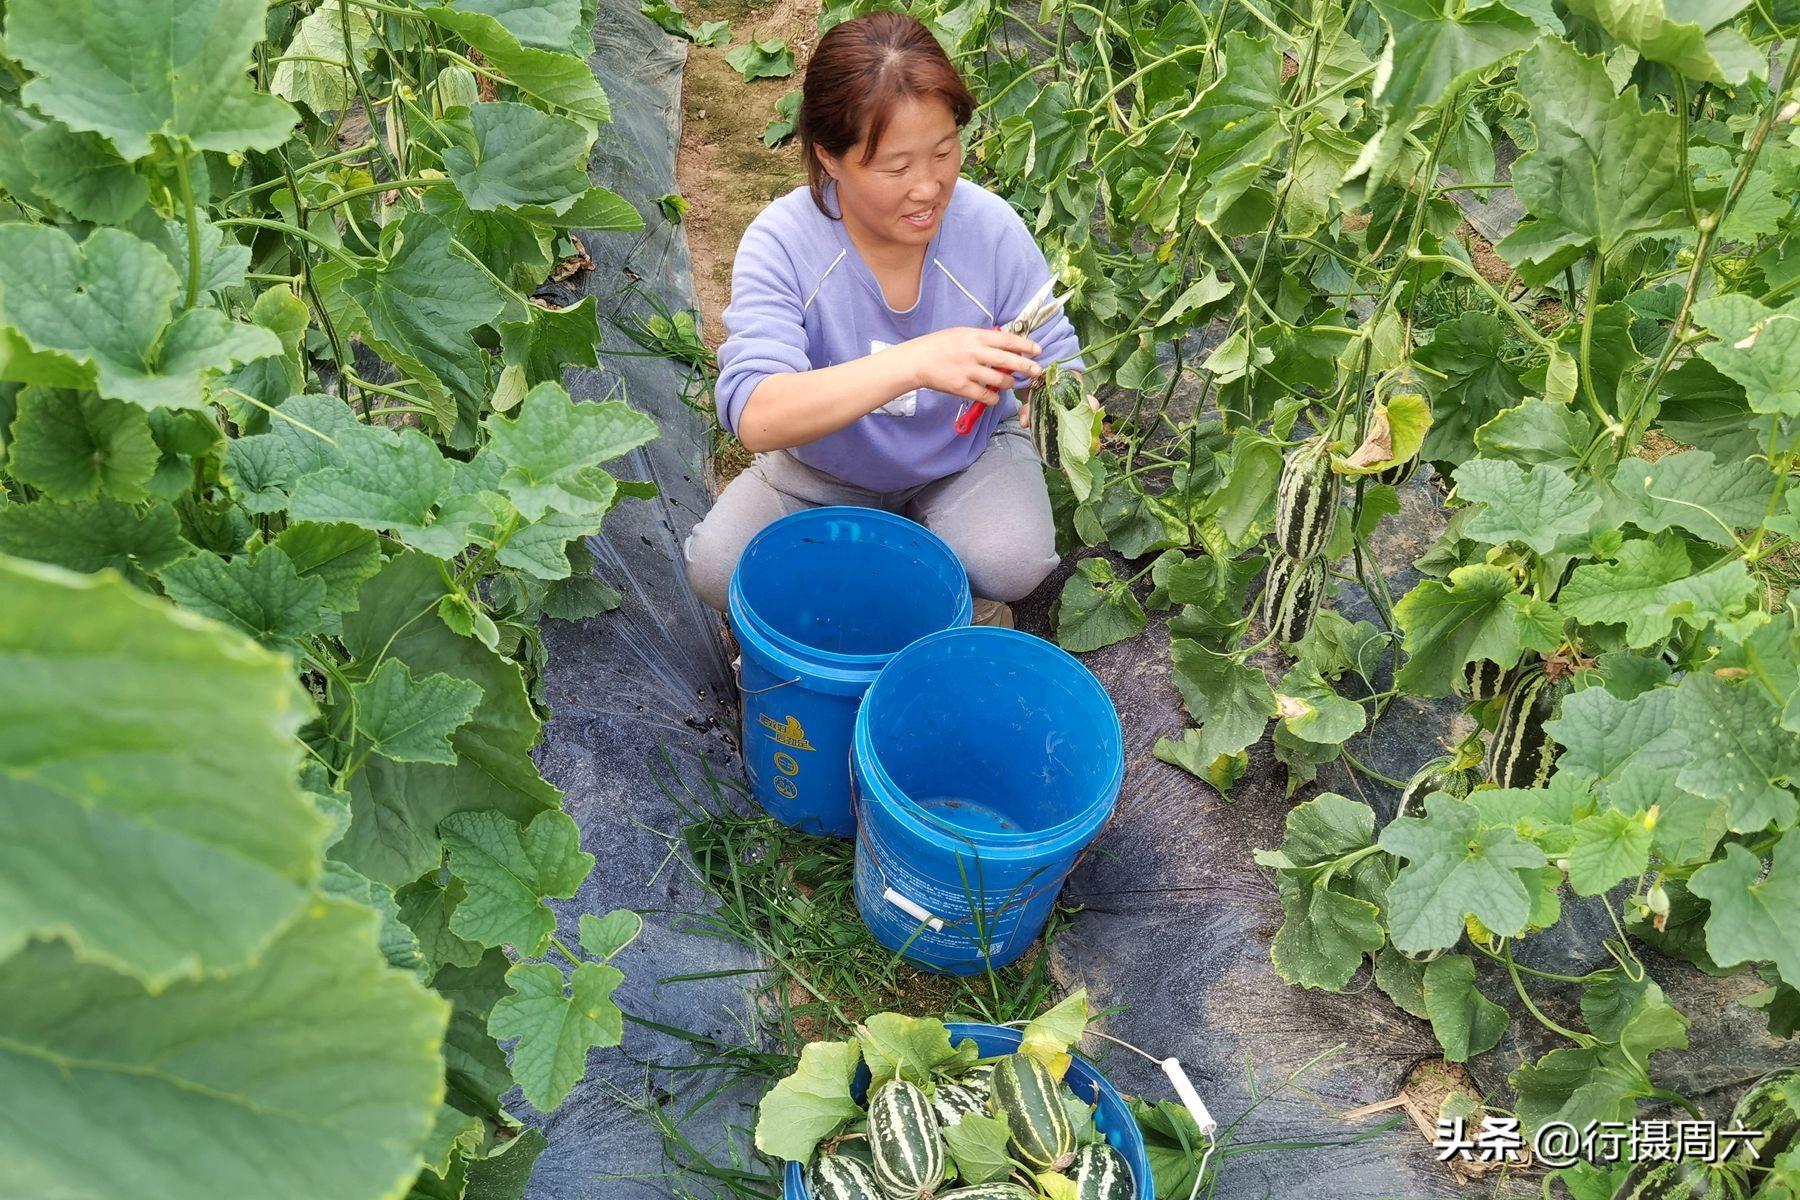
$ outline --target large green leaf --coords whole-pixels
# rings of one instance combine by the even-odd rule
[[[1800,739],[1781,727],[1780,713],[1756,680],[1732,680],[1698,672],[1685,677],[1676,695],[1675,722],[1687,742],[1687,758],[1678,775],[1679,785],[1695,794],[1728,803],[1730,829],[1745,833],[1758,832],[1772,822],[1783,828],[1794,823],[1800,807],[1789,785],[1800,778]]]
[[[1236,753],[1260,739],[1276,708],[1274,692],[1260,669],[1215,652],[1188,637],[1171,640],[1171,659],[1175,683],[1190,717],[1201,726],[1203,743],[1214,755]]]
[[[216,308],[198,306],[176,314],[175,304],[182,286],[167,258],[154,245],[118,229],[100,228],[79,244],[59,228],[15,223],[0,227],[0,378],[59,387],[92,387],[104,395],[151,408],[199,407],[206,401],[201,378],[239,363],[282,353],[280,338],[261,326],[234,322]]]
[[[1557,598],[1560,612],[1588,624],[1623,624],[1627,645],[1636,648],[1655,646],[1669,635],[1677,618],[1702,631],[1714,621],[1727,621],[1756,606],[1761,588],[1740,560],[1731,560],[1697,574],[1691,574],[1691,560],[1680,542],[1672,540],[1635,540],[1624,544],[1613,563],[1588,563],[1577,568]]]
[[[1224,65],[1218,77],[1177,123],[1194,138],[1182,166],[1203,191],[1200,211],[1206,219],[1215,220],[1253,183],[1284,137],[1280,120],[1282,56],[1273,39],[1250,37],[1235,29],[1225,35],[1221,50]]]
[[[145,506],[133,506],[105,498],[93,502],[63,503],[48,501],[0,506],[0,553],[52,564],[83,573],[110,568],[130,575],[155,572],[191,552],[193,547],[182,539],[179,519],[172,506],[157,501]]]
[[[432,1125],[444,1084],[438,1047],[449,1007],[407,974],[388,968],[377,949],[375,914],[357,905],[317,898],[246,970],[174,983],[159,992],[98,965],[84,964],[64,945],[40,943],[0,963],[0,1137],[8,1147],[6,1188],[12,1195],[193,1200],[197,1197],[327,1197],[368,1200],[397,1195],[417,1169],[417,1148]],[[224,889],[196,912],[220,924],[235,918],[244,898]],[[266,698],[253,712],[270,713]]]
[[[897,1077],[925,1086],[931,1079],[933,1070],[964,1058],[953,1044],[942,1020],[930,1017],[915,1018],[894,1012],[872,1014],[856,1031],[863,1058],[871,1073],[870,1091]]]
[[[541,731],[518,667],[470,638],[456,636],[432,614],[446,591],[435,560],[411,553],[391,561],[363,587],[357,611],[344,617],[344,643],[357,658],[367,660],[383,651],[407,665],[415,678],[441,673],[479,685],[484,694],[472,718],[451,736],[457,764],[396,763],[376,756],[351,778],[352,826],[332,854],[370,877],[396,887],[416,879],[441,861],[438,825],[453,812],[492,810],[526,825],[540,812],[560,807],[560,793],[542,778],[529,756]]]
[[[1294,807],[1286,814],[1284,843],[1275,851],[1255,851],[1256,862],[1275,869],[1285,918],[1270,951],[1280,977],[1292,984],[1341,991],[1361,965],[1365,954],[1379,950],[1386,940],[1377,917],[1387,878],[1368,856],[1356,870],[1339,874],[1339,860],[1367,849],[1375,840],[1375,816],[1369,806],[1329,792]]]
[[[1519,89],[1530,105],[1538,144],[1512,167],[1514,191],[1530,215],[1496,247],[1534,282],[1549,278],[1591,251],[1609,255],[1636,237],[1676,227],[1686,221],[1677,147],[1678,120],[1664,111],[1643,112],[1635,87],[1618,96],[1600,58],[1586,57],[1564,41],[1544,39],[1525,55],[1519,69]]]
[[[364,69],[374,35],[370,14],[359,7],[330,3],[321,5],[299,21],[270,79],[269,90],[272,94],[303,105],[320,115],[341,113],[353,102],[357,94],[352,72]]]
[[[1800,416],[1800,299],[1773,310],[1747,295],[1727,294],[1704,300],[1693,309],[1698,322],[1718,340],[1702,346],[1699,353],[1723,375],[1744,387],[1751,411],[1792,417]]]
[[[1546,722],[1546,730],[1565,749],[1558,768],[1584,770],[1604,782],[1635,762],[1660,771],[1679,767],[1686,759],[1685,739],[1675,725],[1675,688],[1653,688],[1631,699],[1621,699],[1602,687],[1586,687],[1563,698],[1556,717]]]
[[[1463,1062],[1494,1047],[1506,1029],[1509,1019],[1507,1011],[1487,998],[1476,986],[1474,964],[1466,954],[1451,954],[1432,961],[1423,972],[1423,1002],[1433,1030],[1449,1061]]]
[[[1469,7],[1451,0],[1374,0],[1393,33],[1384,53],[1376,79],[1376,96],[1382,105],[1396,112],[1407,125],[1415,119],[1415,111],[1432,106],[1464,80],[1513,53],[1524,49],[1534,41],[1537,31],[1532,21],[1500,3]]]
[[[498,1119],[503,1111],[499,1100],[515,1085],[506,1055],[486,1027],[494,1006],[508,994],[506,975],[512,964],[502,951],[492,948],[482,955],[478,947],[475,962],[467,967],[453,962],[443,966],[432,980],[432,988],[453,1005],[443,1044],[447,1101],[460,1109]]]
[[[237,969],[254,959],[306,901],[327,827],[295,784],[302,750],[295,736],[308,707],[286,660],[109,576],[85,577],[0,559],[0,678],[0,817],[9,833],[0,842],[0,960],[34,936],[66,937],[79,955],[160,983],[191,973]]]
[[[476,103],[464,119],[444,123],[453,143],[442,152],[443,165],[472,211],[507,209],[530,215],[541,209],[552,215],[567,211],[589,188],[585,161],[594,133],[576,121],[542,112],[527,105],[507,102]]]
[[[1055,616],[1055,628],[1058,645],[1074,653],[1086,653],[1134,637],[1144,629],[1147,619],[1139,602],[1128,586],[1116,578],[1110,562],[1101,556],[1092,556],[1078,561],[1076,572],[1067,579],[1059,596]]]
[[[366,426],[338,439],[339,465],[303,476],[293,483],[289,513],[295,519],[329,523],[338,522],[389,534],[412,547],[441,559],[453,558],[477,538],[477,527],[491,522],[492,514],[472,495],[452,492],[457,469],[432,440],[412,428],[397,432]]]
[[[1717,545],[1732,546],[1736,531],[1758,527],[1766,516],[1775,488],[1774,475],[1754,462],[1733,463],[1732,469],[1722,469],[1710,451],[1694,450],[1671,454],[1653,462],[1630,455],[1620,462],[1612,487],[1627,503],[1626,519],[1647,532],[1659,532],[1674,527]]]
[[[1706,946],[1711,959],[1724,968],[1746,962],[1770,961],[1789,985],[1800,985],[1800,925],[1793,918],[1800,905],[1800,839],[1790,833],[1774,849],[1766,876],[1762,859],[1737,844],[1728,845],[1723,858],[1698,870],[1689,881],[1689,890],[1710,903],[1706,927]]]
[[[600,340],[596,297],[588,296],[565,310],[530,306],[528,322],[503,322],[499,328],[505,364],[521,368],[528,388],[546,382],[562,383],[565,365],[598,366],[596,348]]]
[[[320,612],[327,588],[323,580],[301,576],[292,560],[278,547],[266,547],[254,554],[237,555],[228,560],[204,550],[166,568],[158,578],[167,594],[184,607],[228,624],[271,646],[284,646],[321,629]]]
[[[1462,464],[1454,473],[1457,498],[1483,505],[1462,529],[1466,536],[1495,545],[1516,540],[1545,555],[1562,543],[1583,536],[1600,508],[1600,500],[1590,492],[1581,490],[1569,475],[1553,465],[1522,467],[1512,461],[1477,459]]]
[[[372,751],[395,761],[454,764],[456,757],[449,741],[456,729],[469,720],[482,695],[479,685],[440,673],[415,680],[403,662],[387,658],[368,680],[353,685],[356,733],[367,740]]]
[[[594,123],[610,120],[610,105],[589,64],[575,55],[526,45],[495,16],[479,11],[466,11],[475,5],[453,6],[441,6],[424,9],[424,14],[430,21],[459,35],[479,51],[536,107],[566,111]]]
[[[602,516],[615,500],[616,484],[598,466],[654,439],[657,431],[654,421],[617,400],[591,404],[573,402],[560,383],[538,384],[523,399],[515,417],[495,416],[488,423],[490,441],[483,453],[497,458],[504,467],[499,479],[500,489],[525,517],[535,520],[552,509],[574,516]]]
[[[326,586],[321,602],[324,607],[340,613],[354,610],[361,585],[379,570],[382,563],[379,538],[372,532],[345,524],[323,524],[295,520],[275,538],[274,545],[288,557],[302,578],[318,579]]]
[[[1447,584],[1434,580],[1423,581],[1397,603],[1394,615],[1404,633],[1404,647],[1409,657],[1395,677],[1400,687],[1417,695],[1438,696],[1449,695],[1463,665],[1482,658],[1511,667],[1531,641],[1535,603],[1520,593],[1511,574],[1501,567],[1478,563],[1452,570]]]
[[[775,1158],[809,1162],[818,1143],[845,1123],[862,1115],[862,1109],[850,1095],[860,1058],[858,1042],[811,1042],[802,1048],[796,1070],[776,1083],[759,1103],[754,1138],[757,1149]]]
[[[6,33],[10,54],[37,75],[23,87],[24,100],[75,128],[104,134],[130,159],[141,158],[150,151],[152,135],[186,140],[198,149],[226,152],[273,149],[288,137],[298,117],[281,99],[257,93],[249,75],[253,47],[264,35],[265,0],[144,0],[123,6],[92,0],[16,0],[8,6]]]
[[[594,866],[594,856],[580,850],[580,833],[572,819],[560,811],[543,812],[524,827],[495,812],[466,811],[445,817],[440,830],[454,874],[465,883],[466,895],[449,919],[451,932],[486,946],[512,945],[526,958],[541,954],[557,920],[544,900],[571,898]]]
[[[592,1048],[618,1045],[622,1035],[623,1017],[611,994],[624,979],[623,973],[608,965],[583,961],[567,979],[558,967],[547,963],[517,964],[507,972],[506,981],[513,993],[496,1002],[488,1023],[488,1032],[500,1039],[518,1038],[513,1054],[514,1073],[526,1100],[541,1111],[555,1110],[584,1075],[587,1053]]]
[[[136,407],[91,393],[31,387],[20,392],[6,466],[14,478],[34,486],[55,501],[91,500],[102,493],[127,502],[144,498],[143,488],[155,472],[160,456],[145,413]]]
[[[1593,20],[1648,61],[1666,64],[1692,79],[1721,84],[1740,84],[1757,73],[1767,73],[1767,64],[1752,45],[1728,23],[1749,4],[1747,0],[1568,0],[1570,11]]]
[[[1462,936],[1465,915],[1473,915],[1490,931],[1509,936],[1523,931],[1532,910],[1525,875],[1546,864],[1544,853],[1508,828],[1483,828],[1478,810],[1471,804],[1442,793],[1427,799],[1425,816],[1394,819],[1381,833],[1380,847],[1408,860],[1387,890],[1389,933],[1395,946],[1406,953],[1448,948]]]
[[[1653,833],[1642,820],[1613,808],[1576,821],[1573,827],[1574,840],[1567,857],[1569,882],[1576,894],[1585,896],[1602,895],[1619,882],[1640,876],[1648,867]]]
[[[91,132],[77,132],[52,121],[23,138],[22,155],[35,178],[36,189],[79,219],[102,224],[121,224],[138,213],[148,201],[148,183],[124,161],[105,139]]]

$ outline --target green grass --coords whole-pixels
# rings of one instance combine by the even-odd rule
[[[853,891],[854,842],[801,834],[759,814],[742,797],[742,789],[707,770],[697,788],[667,772],[663,787],[685,818],[677,837],[718,902],[716,911],[689,919],[688,931],[718,937],[746,947],[769,964],[752,983],[766,992],[770,1017],[782,1044],[792,1053],[807,1042],[846,1036],[864,1017],[882,1010],[1001,1023],[1031,1018],[1057,999],[1045,949],[1069,918],[1066,909],[1054,909],[1043,939],[1016,964],[972,977],[950,977],[917,970],[874,940],[857,911]]]

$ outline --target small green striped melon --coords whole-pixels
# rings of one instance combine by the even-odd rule
[[[1134,1200],[1135,1186],[1130,1168],[1122,1156],[1104,1142],[1097,1142],[1079,1150],[1069,1173],[1076,1183],[1078,1200]]]
[[[868,1167],[856,1159],[840,1154],[826,1154],[820,1156],[811,1169],[808,1187],[809,1200],[883,1200],[876,1178]]]
[[[989,1103],[993,1114],[1007,1118],[1011,1137],[1009,1145],[1016,1159],[1036,1172],[1061,1171],[1074,1160],[1074,1136],[1060,1083],[1043,1063],[1030,1055],[1016,1054],[1000,1061],[994,1074],[993,1093]]]
[[[1290,644],[1300,641],[1310,631],[1321,605],[1326,581],[1326,562],[1319,558],[1300,560],[1279,553],[1271,557],[1263,594],[1263,619],[1277,643]]]
[[[945,1128],[953,1127],[966,1115],[985,1115],[987,1110],[985,1099],[968,1088],[956,1083],[938,1082],[932,1101],[933,1108],[940,1124]]]
[[[935,1113],[923,1090],[908,1081],[896,1079],[884,1084],[870,1099],[868,1107],[868,1137],[873,1163],[873,1176],[888,1200],[928,1200],[943,1182],[945,1173],[945,1152]]]
[[[1551,683],[1545,671],[1539,667],[1522,672],[1505,696],[1489,750],[1488,777],[1500,788],[1542,788],[1553,774],[1560,748],[1544,727],[1558,714],[1563,689]]]
[[[943,1195],[939,1200],[1038,1200],[1035,1193],[1016,1183],[1005,1181],[995,1181],[956,1189]]]
[[[1312,559],[1323,553],[1335,529],[1342,490],[1341,479],[1333,470],[1329,442],[1323,437],[1314,437],[1289,452],[1278,485],[1274,537],[1281,550],[1294,559]]]

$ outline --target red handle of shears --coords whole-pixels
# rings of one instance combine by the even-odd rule
[[[966,407],[958,414],[955,424],[955,431],[960,436],[967,436],[972,432],[986,409],[992,406],[971,400]],[[990,327],[995,331],[1000,331],[1000,325]]]

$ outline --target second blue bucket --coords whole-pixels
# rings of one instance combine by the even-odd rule
[[[853,723],[864,692],[895,653],[923,636],[968,622],[973,609],[966,572],[950,547],[920,524],[881,510],[852,507],[825,507],[797,512],[768,525],[748,543],[729,582],[728,617],[740,647],[744,762],[754,798],[775,819],[808,833],[845,837],[855,834],[848,765]]]
[[[855,891],[860,913],[878,941],[921,967],[950,974],[971,974],[1012,962],[1036,939],[1075,860],[1110,817],[1123,777],[1122,733],[1115,708],[1102,684],[1074,658],[1049,642],[1010,629],[960,628],[927,635],[894,656],[870,687],[857,717],[851,767],[861,817],[855,860]]]

